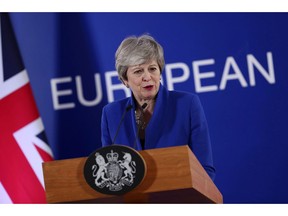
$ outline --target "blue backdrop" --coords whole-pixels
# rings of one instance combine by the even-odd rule
[[[10,13],[12,22],[23,59],[28,72],[35,97],[55,159],[61,159],[87,156],[101,145],[100,136],[100,121],[102,107],[109,102],[128,96],[128,94],[117,79],[114,64],[114,53],[125,36],[149,33],[164,46],[166,65],[163,75],[163,84],[170,89],[182,90],[197,93],[202,102],[207,118],[211,136],[216,173],[215,183],[223,195],[225,203],[288,203],[288,176],[287,171],[288,159],[287,155],[288,151],[287,135],[288,109],[287,91],[288,87],[288,13],[283,13]]]

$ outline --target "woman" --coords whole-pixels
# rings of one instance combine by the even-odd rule
[[[160,83],[162,71],[164,66],[164,56],[162,46],[149,35],[145,35],[138,37],[129,37],[123,40],[116,52],[116,67],[119,78],[126,87],[131,89],[132,92],[131,97],[110,103],[103,108],[101,125],[102,133],[102,145],[107,146],[115,143],[129,146],[138,150],[160,148],[188,144],[191,149],[210,177],[214,181],[215,174],[215,170],[213,166],[211,145],[205,116],[200,102],[197,96],[191,93],[176,91],[169,91]]]

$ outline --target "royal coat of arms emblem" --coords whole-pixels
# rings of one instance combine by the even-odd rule
[[[86,161],[84,168],[84,175],[87,182],[91,187],[97,191],[105,194],[116,195],[121,195],[133,189],[142,182],[146,172],[146,166],[144,161],[140,154],[135,150],[127,146],[115,145],[110,146],[104,147],[97,150],[90,155]]]

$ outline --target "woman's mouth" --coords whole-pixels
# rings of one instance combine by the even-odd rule
[[[144,87],[143,88],[149,91],[153,89],[153,85],[148,85]]]

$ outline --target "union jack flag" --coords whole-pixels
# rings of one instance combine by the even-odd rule
[[[0,105],[0,203],[46,203],[44,184],[42,169],[42,162],[52,160],[53,156],[45,135],[44,127],[35,102],[27,73],[24,66],[9,17],[9,13],[2,13],[0,16]]]

